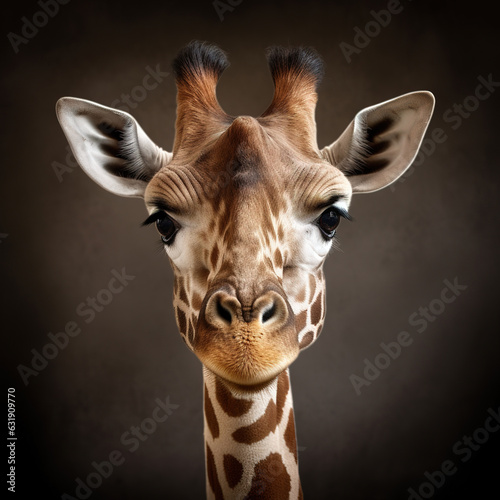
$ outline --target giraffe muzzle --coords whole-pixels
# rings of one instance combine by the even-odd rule
[[[292,310],[286,299],[275,289],[264,290],[255,298],[242,303],[232,289],[225,287],[214,291],[206,297],[200,313],[193,347],[196,354],[205,366],[221,377],[236,384],[247,386],[258,385],[273,379],[296,359],[299,349]]]

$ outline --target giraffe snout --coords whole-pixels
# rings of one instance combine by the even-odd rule
[[[200,311],[193,347],[195,353],[207,368],[227,380],[237,384],[251,386],[271,380],[289,366],[297,356],[299,350],[293,311],[284,296],[273,286],[268,287],[251,297],[236,294],[231,287],[227,286],[215,290],[206,297]]]

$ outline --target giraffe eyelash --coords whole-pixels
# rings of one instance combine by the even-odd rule
[[[351,215],[344,209],[335,205],[332,205],[332,207],[340,216],[349,221],[353,221],[353,219]]]
[[[147,226],[152,224],[164,216],[164,212],[159,211],[155,211],[157,212],[153,212],[141,225],[141,227]]]
[[[163,211],[156,211],[147,218],[142,224],[142,226],[146,226],[155,223],[157,229],[160,234],[162,244],[169,246],[169,245],[173,244],[176,235],[180,228],[180,225],[171,217],[167,213]]]

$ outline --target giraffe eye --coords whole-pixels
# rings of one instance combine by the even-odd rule
[[[316,222],[322,233],[326,239],[331,239],[335,235],[336,229],[340,222],[340,215],[336,209],[332,207],[330,207],[322,213]]]
[[[158,231],[160,233],[161,239],[164,244],[168,245],[172,244],[175,236],[177,232],[180,228],[180,225],[172,218],[168,214],[162,210],[163,211],[157,211],[153,213],[144,221],[142,225],[145,226],[155,223]]]
[[[157,229],[161,236],[161,239],[164,244],[169,244],[173,243],[173,239],[179,228],[178,224],[164,212],[157,212],[156,225]]]
[[[150,215],[142,225],[145,226],[155,223],[158,231],[160,233],[162,242],[168,245],[172,244],[175,235],[180,227],[178,223],[173,219],[164,211],[157,211]]]

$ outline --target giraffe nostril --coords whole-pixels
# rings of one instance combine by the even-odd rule
[[[288,321],[289,317],[287,304],[282,296],[273,290],[270,290],[259,297],[253,304],[254,316],[259,321],[261,325],[267,329],[279,329]]]
[[[220,300],[221,299],[218,299],[216,304],[217,312],[220,318],[221,318],[230,324],[232,321],[232,315],[230,310],[224,307]]]
[[[263,312],[261,321],[264,323],[271,319],[275,314],[276,312],[276,303],[274,302],[273,301],[272,305]]]
[[[218,290],[211,295],[207,300],[205,308],[201,312],[201,317],[213,328],[225,331],[229,328],[253,328],[257,331],[259,327],[273,330],[278,329],[284,325],[288,320],[289,316],[287,304],[282,296],[273,290],[269,290],[260,296],[250,305],[248,300],[245,306],[239,300],[234,293],[229,293],[224,290]],[[244,326],[243,323],[249,324]]]
[[[224,329],[233,324],[236,318],[238,318],[241,307],[240,303],[234,295],[230,294],[223,290],[219,290],[212,294],[208,299],[204,310],[201,311],[201,314],[211,327],[215,327],[217,329]]]

